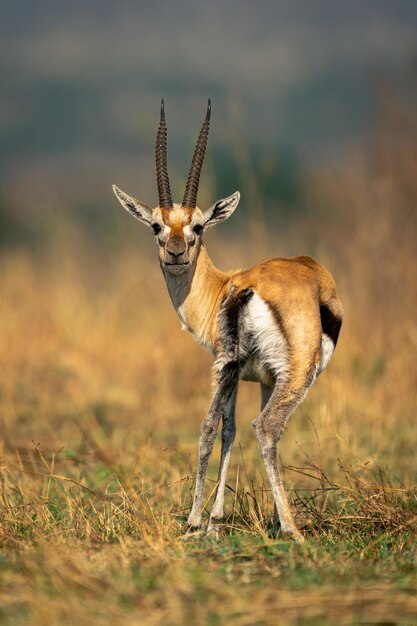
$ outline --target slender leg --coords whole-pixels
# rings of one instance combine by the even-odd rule
[[[296,527],[288,503],[278,468],[276,446],[281,436],[289,416],[304,396],[304,390],[299,393],[295,393],[288,388],[283,389],[276,386],[260,415],[252,424],[257,437],[267,473],[270,481],[274,499],[274,503],[278,514],[282,535],[293,538],[298,543],[304,543],[304,538]]]
[[[262,383],[261,384],[261,411],[263,411],[267,404],[272,394],[274,388],[272,387],[268,387]]]
[[[252,289],[246,289],[235,295],[236,288],[232,287],[228,295],[221,306],[219,316],[219,323],[221,347],[214,365],[217,386],[210,410],[201,427],[198,468],[195,493],[192,509],[188,519],[188,524],[193,528],[198,528],[201,523],[201,515],[203,503],[203,488],[209,459],[212,451],[220,420],[225,414],[227,404],[234,394],[239,378],[239,367],[243,365],[239,360],[239,337],[240,315],[241,311],[253,294]],[[234,435],[234,425],[223,446],[220,477],[224,481]],[[223,486],[218,492],[225,491]]]
[[[217,433],[220,418],[224,415],[226,406],[233,394],[238,382],[238,366],[237,362],[230,362],[223,365],[218,375],[218,382],[217,387],[209,412],[202,423],[199,446],[199,452],[198,467],[195,492],[192,509],[188,519],[188,525],[194,529],[199,529],[201,522],[201,517],[203,502],[203,493],[204,485],[209,459],[211,455]]]
[[[221,457],[218,478],[218,483],[215,500],[211,512],[208,528],[208,532],[215,529],[217,524],[223,519],[224,511],[224,496],[227,472],[236,431],[235,414],[235,409],[237,393],[237,384],[226,407],[223,418],[222,433],[222,440]]]
[[[273,391],[273,387],[268,387],[261,383],[261,412],[263,411],[267,404],[271,396]],[[277,507],[274,500],[274,511],[273,528],[272,533],[274,538],[277,537],[280,525]]]

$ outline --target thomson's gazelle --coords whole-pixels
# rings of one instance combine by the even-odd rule
[[[220,271],[212,263],[203,242],[204,231],[230,217],[239,203],[239,192],[218,201],[204,212],[196,206],[198,185],[207,143],[211,108],[209,100],[206,116],[197,140],[182,205],[172,203],[167,167],[165,114],[162,100],[156,147],[156,163],[159,206],[153,209],[114,186],[114,192],[124,208],[153,230],[157,242],[160,264],[173,304],[184,327],[191,332],[196,340],[214,354],[215,390],[209,411],[201,426],[198,467],[193,505],[188,520],[189,527],[196,529],[201,526],[204,482],[219,423],[222,418],[222,445],[217,491],[208,526],[209,531],[216,527],[223,517],[226,474],[235,433],[235,404],[239,379],[261,383],[261,413],[252,423],[271,485],[282,534],[299,542],[304,540],[293,520],[278,469],[276,447],[290,414],[305,396],[308,389],[331,359],[342,323],[343,308],[336,294],[334,279],[326,269],[310,257],[280,258],[269,259],[245,271]]]

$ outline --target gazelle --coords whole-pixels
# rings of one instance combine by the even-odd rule
[[[284,490],[277,463],[277,445],[290,415],[303,398],[317,377],[329,363],[335,348],[342,322],[343,308],[337,297],[333,278],[326,269],[310,257],[278,258],[266,260],[250,269],[224,272],[217,269],[209,257],[203,242],[204,231],[230,217],[238,205],[240,197],[239,191],[219,201],[203,212],[196,204],[200,175],[207,143],[211,108],[210,102],[196,145],[181,206],[172,202],[167,166],[166,140],[167,136],[163,99],[156,143],[156,163],[159,206],[153,209],[113,185],[113,190],[124,208],[153,230],[157,242],[160,265],[173,303],[183,327],[190,331],[196,340],[213,353],[215,360],[213,368],[215,387],[210,409],[201,426],[197,475],[193,505],[188,520],[189,529],[201,528],[204,482],[219,423],[222,418],[222,446],[217,488],[208,526],[208,533],[216,529],[223,517],[226,475],[235,434],[235,404],[239,380],[258,382],[261,388],[261,413],[252,423],[272,489],[275,514],[278,518],[282,535],[302,544],[304,538],[295,525]]]

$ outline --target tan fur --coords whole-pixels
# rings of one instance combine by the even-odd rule
[[[213,353],[218,342],[218,315],[221,303],[226,295],[230,281],[230,273],[222,272],[215,267],[208,255],[204,246],[201,247],[194,274],[191,281],[187,283],[187,286],[179,304],[176,308],[180,310],[181,319],[191,333],[202,340],[199,342],[204,344]],[[171,292],[169,276],[166,281]]]
[[[290,356],[291,379],[294,387],[298,388],[303,382],[305,364],[316,366],[319,360],[321,339],[320,304],[330,304],[330,308],[341,315],[342,310],[336,295],[334,282],[329,272],[311,257],[277,258],[267,260],[249,269],[226,272],[222,272],[215,267],[208,255],[206,249],[202,245],[192,280],[188,282],[181,299],[176,308],[181,309],[180,316],[187,328],[203,344],[214,353],[218,340],[218,317],[221,303],[234,285],[239,290],[253,288],[264,299],[279,316],[284,332],[289,344]],[[170,290],[170,280],[168,276],[167,283]]]
[[[184,236],[183,230],[186,225],[190,224],[192,219],[193,209],[189,209],[181,207],[175,205],[174,209],[161,209],[162,218],[165,223],[171,227],[171,236],[178,235],[182,237]]]

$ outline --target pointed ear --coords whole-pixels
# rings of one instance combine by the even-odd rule
[[[207,228],[211,227],[227,219],[234,211],[237,207],[240,199],[240,194],[238,191],[226,198],[218,201],[204,213],[204,227]]]
[[[142,203],[136,199],[130,196],[125,193],[115,185],[112,186],[113,190],[117,198],[123,207],[130,213],[139,220],[149,226],[151,225],[152,212],[152,208],[147,205]]]

